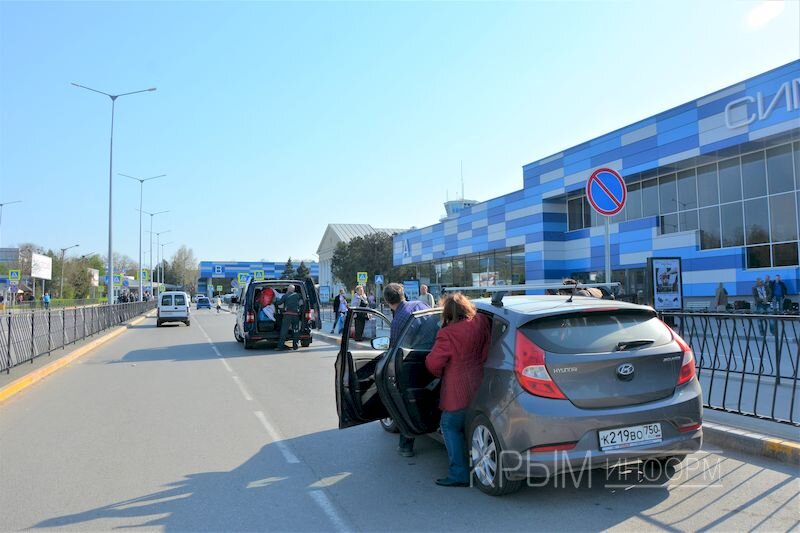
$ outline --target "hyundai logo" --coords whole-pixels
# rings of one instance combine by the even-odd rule
[[[617,367],[616,373],[619,379],[625,381],[629,381],[633,379],[635,371],[635,369],[633,365],[629,363],[623,363]]]

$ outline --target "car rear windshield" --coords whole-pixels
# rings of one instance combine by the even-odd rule
[[[161,299],[161,305],[164,306],[171,306],[172,304],[172,295],[163,295]]]
[[[533,321],[521,327],[533,342],[546,351],[557,353],[572,353],[576,354],[607,353],[627,349],[656,347],[668,344],[672,339],[670,332],[654,314],[648,312],[619,310],[610,312],[587,312],[553,316]]]
[[[174,296],[174,305],[178,306],[185,305],[186,305],[186,301],[184,296],[179,294]]]

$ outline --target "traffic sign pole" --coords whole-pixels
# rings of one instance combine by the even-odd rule
[[[597,213],[604,216],[605,252],[605,283],[611,283],[610,221],[609,217],[618,214],[624,207],[627,195],[627,189],[624,181],[620,174],[610,168],[600,168],[593,172],[587,182],[586,189],[587,198],[590,204]]]

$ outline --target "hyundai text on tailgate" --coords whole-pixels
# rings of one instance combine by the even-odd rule
[[[487,299],[474,300],[479,312],[490,318],[492,339],[482,383],[467,416],[466,434],[474,484],[488,494],[499,495],[515,491],[527,477],[547,478],[569,469],[610,468],[622,461],[651,459],[674,464],[702,446],[702,395],[695,371],[694,355],[686,342],[659,319],[651,307],[585,297],[547,296],[508,296],[493,302]],[[437,309],[418,311],[407,320],[394,347],[386,351],[387,339],[376,339],[370,348],[343,335],[336,363],[336,397],[340,429],[390,417],[403,434],[414,436],[436,432],[439,424],[439,381],[429,374],[424,364],[440,326],[441,311]],[[349,311],[343,331],[347,332],[356,312],[390,322],[376,310],[357,308]]]

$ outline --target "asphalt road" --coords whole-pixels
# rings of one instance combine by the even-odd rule
[[[432,483],[446,471],[445,448],[430,439],[419,439],[416,458],[402,459],[395,454],[396,436],[385,433],[376,423],[338,431],[333,388],[334,347],[319,342],[299,352],[247,351],[232,339],[232,315],[202,311],[194,314],[192,326],[155,328],[153,318],[0,406],[0,529],[53,528],[85,531],[133,527],[173,530],[268,530],[285,531],[376,530],[407,531],[452,530],[508,531],[702,529],[787,531],[800,526],[800,482],[797,469],[776,462],[732,453],[700,452],[670,478],[645,479],[639,470],[609,476],[598,470],[574,484],[569,477],[502,498],[491,498],[474,489],[444,489]]]

